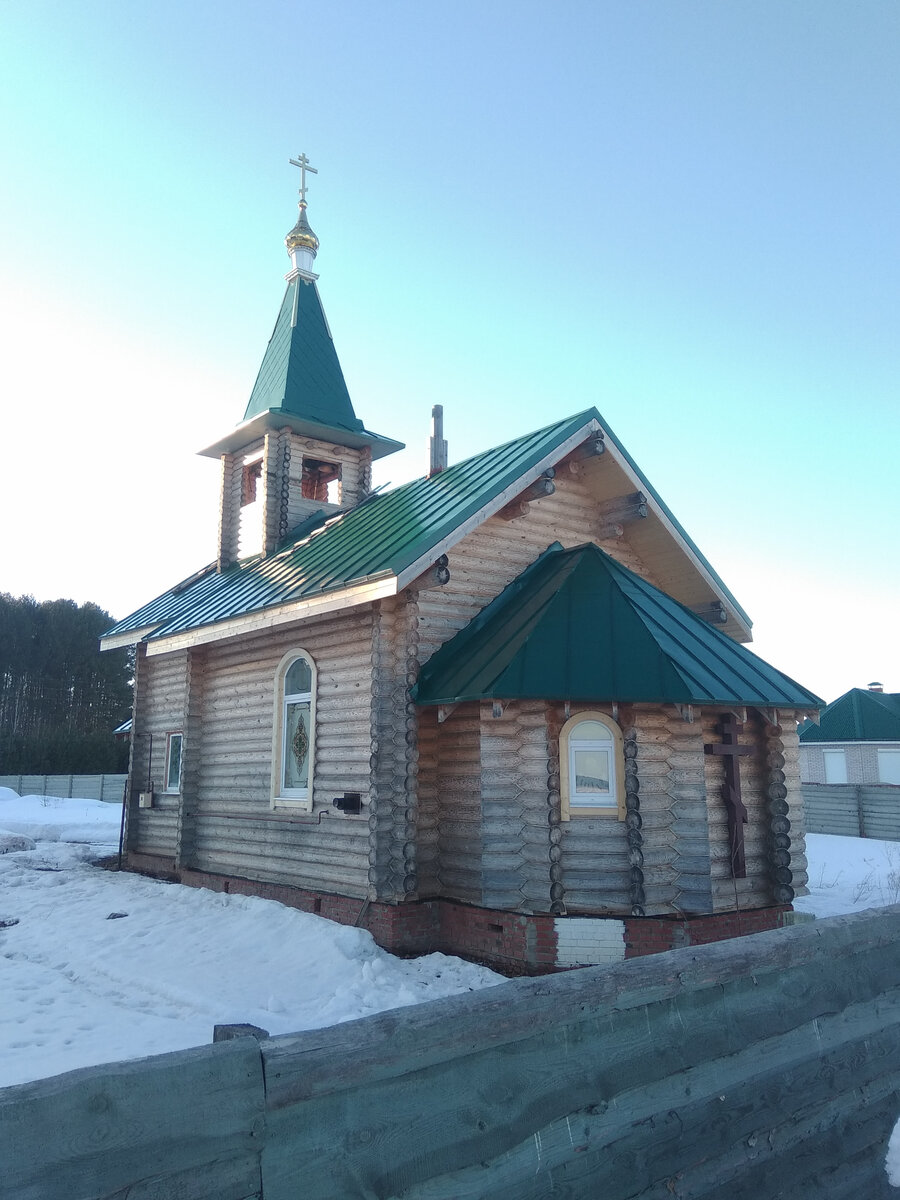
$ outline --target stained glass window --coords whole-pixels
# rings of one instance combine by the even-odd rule
[[[274,793],[274,801],[299,802],[302,807],[309,808],[311,795],[315,710],[315,669],[310,659],[302,653],[286,658],[279,671],[280,704],[276,712],[278,722],[277,737],[279,760],[278,775]]]

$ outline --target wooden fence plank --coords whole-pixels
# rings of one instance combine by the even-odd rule
[[[307,1033],[261,1041],[243,1039],[150,1059],[79,1071],[0,1092],[0,1200],[425,1200],[465,1199],[538,1200],[546,1195],[577,1200],[659,1200],[673,1195],[703,1200],[815,1195],[882,1200],[884,1146],[900,1105],[900,908],[895,907],[550,977],[530,979]]]
[[[244,1200],[260,1190],[259,1158],[264,1132],[263,1077],[258,1042],[247,1038],[149,1058],[81,1070],[0,1091],[0,1199],[5,1200],[92,1200],[125,1191],[130,1199],[183,1196],[192,1200]],[[204,1190],[175,1190],[178,1179],[190,1181]]]

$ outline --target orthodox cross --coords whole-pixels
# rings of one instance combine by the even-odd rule
[[[300,195],[300,201],[305,204],[305,197],[307,189],[306,182],[306,176],[307,172],[314,174],[318,173],[316,169],[311,166],[305,153],[301,153],[297,159],[290,159],[290,164],[299,168],[301,173],[301,183],[299,191]]]
[[[746,869],[743,826],[748,822],[748,812],[742,800],[738,758],[752,753],[752,747],[738,744],[737,738],[744,728],[738,723],[733,713],[725,713],[717,729],[723,739],[721,743],[707,744],[703,747],[707,754],[724,758],[725,780],[722,792],[727,811],[732,872],[733,878],[746,878]]]

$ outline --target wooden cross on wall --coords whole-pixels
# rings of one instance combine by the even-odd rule
[[[724,758],[725,782],[722,790],[727,812],[732,872],[733,878],[746,878],[746,867],[743,825],[748,822],[748,812],[742,800],[738,758],[752,753],[752,747],[738,744],[737,739],[743,728],[733,713],[725,713],[717,728],[723,739],[721,743],[704,744],[705,753]]]

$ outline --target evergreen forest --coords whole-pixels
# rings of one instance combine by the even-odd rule
[[[0,592],[0,774],[46,774],[122,772],[128,769],[128,741],[116,741],[112,731],[131,715],[132,663],[129,649],[100,653],[99,636],[114,623],[109,614],[93,603],[77,604],[67,598],[37,603],[31,596],[14,597]]]

